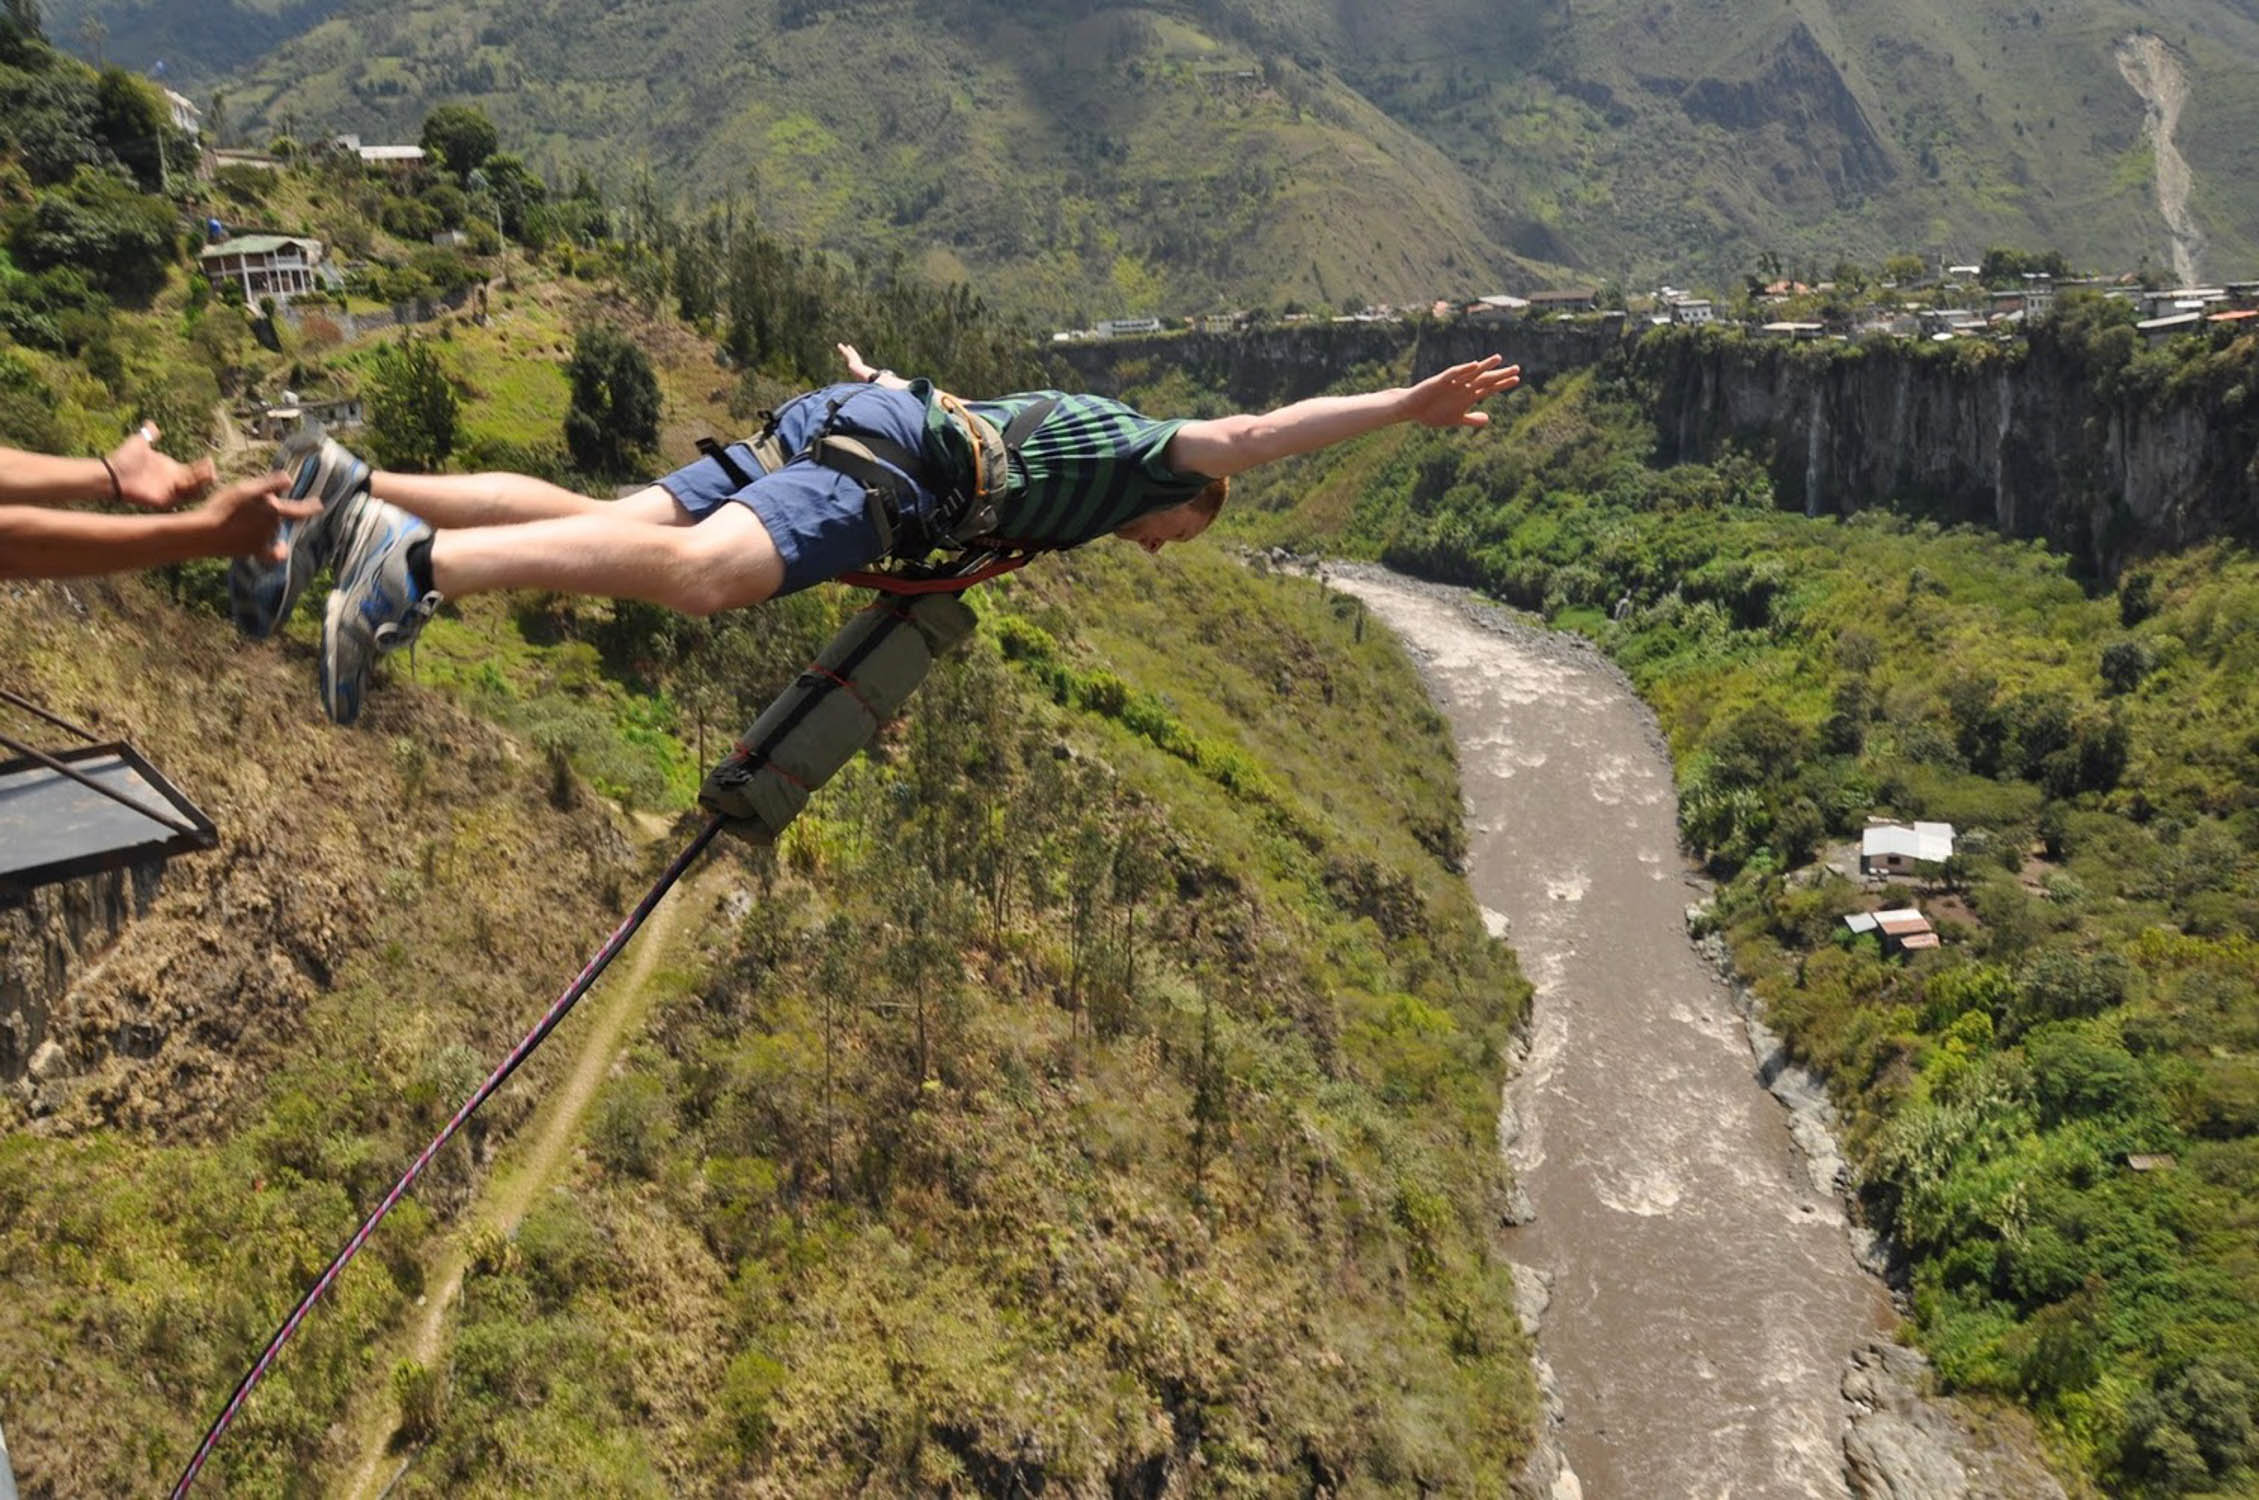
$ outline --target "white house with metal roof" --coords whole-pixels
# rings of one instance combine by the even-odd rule
[[[1913,873],[1940,867],[1955,851],[1955,829],[1950,823],[1917,821],[1910,824],[1884,821],[1870,823],[1863,833],[1860,861],[1862,875]]]
[[[242,289],[247,302],[254,303],[268,295],[280,300],[316,289],[316,269],[324,255],[324,244],[317,239],[273,234],[248,234],[207,245],[199,254],[199,266],[215,289],[234,283]]]

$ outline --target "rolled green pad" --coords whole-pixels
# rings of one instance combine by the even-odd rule
[[[954,594],[931,594],[907,600],[885,599],[857,613],[821,651],[815,661],[761,716],[731,752],[709,772],[698,798],[702,806],[730,820],[730,831],[757,842],[774,841],[805,806],[809,796],[873,739],[880,725],[897,714],[929,670],[934,657],[961,643],[975,627],[978,617]]]

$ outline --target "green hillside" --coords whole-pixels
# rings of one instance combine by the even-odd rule
[[[477,101],[540,167],[601,159],[617,187],[648,170],[667,192],[753,205],[766,222],[845,251],[908,252],[931,274],[973,277],[1001,303],[1059,320],[1295,299],[1317,306],[1462,294],[1569,279],[1735,278],[1769,250],[1800,270],[1916,249],[1972,258],[1994,242],[2056,247],[2105,267],[2172,264],[2141,102],[2115,58],[2124,37],[2155,32],[2187,87],[2176,138],[2193,174],[2187,212],[2205,247],[2198,269],[2232,275],[2259,258],[2259,171],[2245,147],[2259,118],[2259,20],[2237,7],[1977,3],[1789,4],[1767,11],[1606,0],[1565,9],[1429,0],[1379,10],[1306,1],[1214,0],[1178,8],[1037,5],[1002,13],[940,0],[882,0],[846,5],[487,0],[261,8],[239,3],[192,8],[238,50],[230,65],[200,60],[196,89],[232,75],[230,115],[260,131],[338,129],[409,138],[434,102]],[[185,0],[103,5],[110,56],[139,65],[176,48]],[[53,29],[71,37],[85,0],[61,0]]]
[[[449,1149],[308,1321],[223,1443],[198,1493],[329,1496],[410,1468],[395,1493],[647,1495],[1180,1491],[1502,1494],[1538,1424],[1530,1352],[1494,1236],[1508,1186],[1496,1147],[1497,1088],[1528,989],[1457,875],[1459,800],[1450,737],[1398,647],[1312,585],[1251,574],[1209,545],[1156,561],[1119,545],[1036,565],[980,597],[981,629],[772,851],[723,842],[587,1004]],[[710,755],[793,677],[861,596],[830,587],[705,622],[616,601],[480,596],[434,619],[349,733],[323,722],[313,686],[316,590],[274,643],[247,644],[226,624],[217,564],[0,590],[0,682],[143,746],[212,811],[225,843],[137,891],[56,889],[0,916],[0,1278],[0,1407],[25,1495],[147,1494],[167,1482],[276,1320],[398,1172],[643,889]],[[0,442],[93,452],[151,413],[179,452],[218,450],[231,473],[263,462],[223,403],[291,388],[365,393],[367,451],[539,470],[588,488],[561,441],[579,333],[615,328],[650,361],[661,412],[628,463],[661,468],[775,386],[827,374],[834,333],[975,386],[1027,367],[1031,352],[964,296],[827,264],[747,234],[718,257],[747,376],[723,373],[716,345],[661,310],[677,293],[711,298],[680,242],[429,247],[425,226],[464,209],[451,185],[414,195],[344,158],[196,184],[139,154],[162,105],[130,80],[64,62],[0,11],[1,126],[21,156],[0,221]],[[251,309],[205,289],[166,185],[353,248],[367,267],[254,341]],[[461,283],[483,295],[418,327],[409,354],[344,322]],[[411,365],[434,374],[415,403],[386,395]],[[772,342],[778,308],[822,309]]]

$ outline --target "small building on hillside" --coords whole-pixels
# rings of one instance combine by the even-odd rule
[[[379,169],[395,175],[407,175],[423,168],[428,155],[420,145],[364,145],[357,134],[340,134],[330,140],[328,149],[357,157],[365,166]]]
[[[233,283],[241,288],[247,302],[255,306],[261,298],[271,296],[281,300],[316,289],[318,267],[325,251],[321,240],[273,234],[247,234],[206,246],[199,254],[199,266],[215,290]]]
[[[1096,326],[1097,335],[1102,338],[1111,338],[1127,335],[1152,333],[1162,330],[1159,318],[1151,316],[1100,319]]]
[[[2151,345],[2161,344],[2181,334],[2200,332],[2204,325],[2205,315],[2201,310],[2190,310],[2142,320],[2135,326]]]
[[[1925,337],[1953,337],[1967,331],[1983,328],[1983,319],[1970,309],[1960,308],[1923,310],[1918,313],[1921,334]]]
[[[1900,956],[1908,952],[1932,950],[1941,947],[1941,940],[1924,915],[1916,909],[1904,908],[1870,913],[1853,913],[1844,918],[1845,927],[1855,936],[1873,933],[1878,937],[1884,957]]]
[[[1573,289],[1567,290],[1535,292],[1527,300],[1531,309],[1537,315],[1596,311],[1599,297],[1598,289]]]
[[[349,431],[361,427],[365,420],[365,409],[360,397],[348,394],[300,396],[297,392],[284,391],[276,403],[263,406],[250,423],[254,437],[263,442],[279,442],[304,427],[332,432]]]
[[[211,153],[212,163],[215,170],[233,167],[238,167],[267,172],[280,172],[284,164],[277,158],[266,152],[243,149],[214,149]]]
[[[1494,322],[1518,318],[1529,312],[1532,305],[1530,300],[1506,294],[1493,294],[1480,297],[1466,306],[1465,315],[1471,322]]]
[[[1825,336],[1826,328],[1823,323],[1804,321],[1777,321],[1763,324],[1760,331],[1764,337],[1798,341],[1815,341]]]
[[[2147,318],[2154,319],[2185,312],[2218,310],[2216,305],[2229,303],[2229,293],[2225,287],[2186,287],[2146,291],[2140,297]]]
[[[1675,326],[1702,326],[1716,322],[1716,309],[1711,299],[1688,296],[1675,299],[1669,303],[1669,320]]]
[[[1953,856],[1955,845],[1955,829],[1950,823],[1917,821],[1909,823],[1874,821],[1863,832],[1860,857],[1860,873],[1867,876],[1934,872]]]

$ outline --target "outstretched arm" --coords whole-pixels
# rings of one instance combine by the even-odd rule
[[[280,518],[306,519],[320,511],[318,500],[290,501],[278,497],[289,486],[289,475],[277,473],[226,487],[194,510],[170,515],[140,516],[83,513],[26,506],[0,507],[0,578],[66,578],[142,569],[199,557],[262,554],[277,557],[276,529]]]
[[[146,424],[104,459],[66,458],[0,448],[0,504],[64,505],[116,500],[146,509],[165,509],[202,493],[213,482],[214,472],[210,459],[183,466],[154,448],[159,431],[153,424]]]
[[[1164,461],[1177,472],[1222,478],[1274,460],[1323,448],[1404,421],[1435,427],[1483,427],[1489,416],[1472,408],[1480,401],[1516,388],[1520,380],[1519,366],[1502,367],[1502,356],[1494,355],[1447,369],[1413,386],[1351,396],[1311,398],[1269,412],[1187,422],[1171,439]]]

